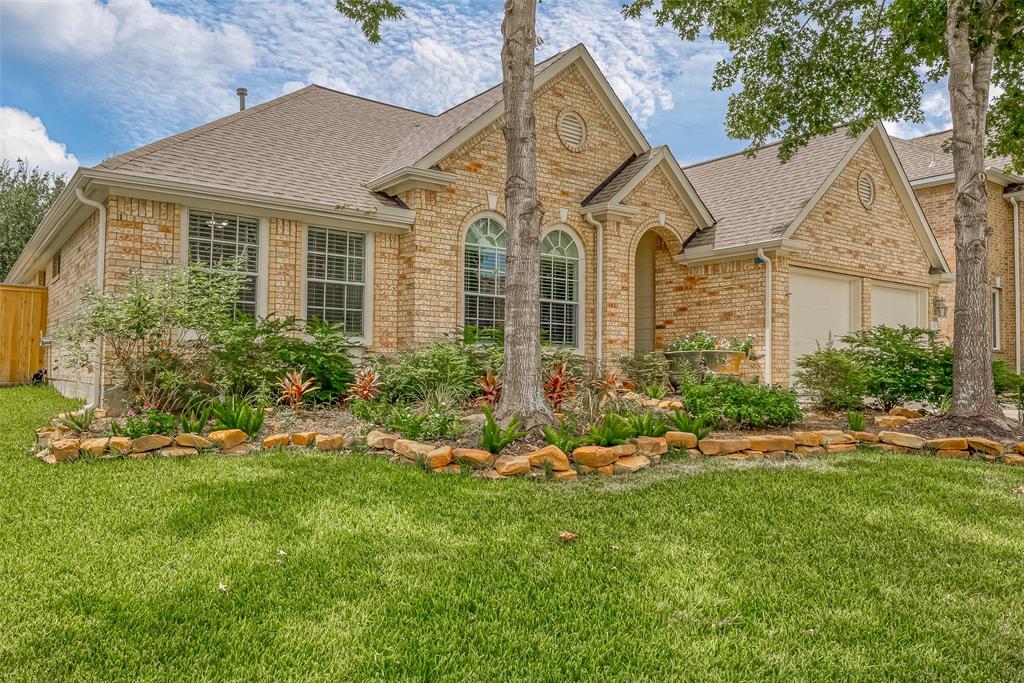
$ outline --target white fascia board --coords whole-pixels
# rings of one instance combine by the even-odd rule
[[[435,169],[423,169],[412,166],[407,166],[375,179],[366,184],[367,189],[394,196],[411,189],[428,189],[440,191],[456,183],[457,177],[454,173],[445,172]]]
[[[1005,173],[993,166],[986,166],[985,170],[986,174],[986,179],[999,185],[1006,186],[1017,183],[1024,182],[1024,178]],[[912,181],[911,184],[913,188],[924,188],[953,183],[955,179],[953,172],[939,175],[922,178]]]
[[[640,208],[609,201],[580,207],[580,214],[584,216],[590,214],[604,218],[619,219],[627,219],[640,214]]]
[[[678,197],[691,215],[700,230],[710,227],[714,223],[714,219],[668,148],[662,145],[651,157],[640,171],[628,182],[609,200],[608,204],[622,204],[623,200],[656,168],[663,163],[666,167],[666,174]]]
[[[794,254],[808,249],[810,245],[806,241],[789,239],[778,239],[769,241],[741,245],[719,249],[711,247],[703,247],[687,250],[673,257],[676,262],[688,266],[729,261],[756,257],[759,249],[769,252],[774,256]]]

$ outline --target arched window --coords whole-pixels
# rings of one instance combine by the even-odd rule
[[[506,233],[504,225],[494,218],[479,218],[471,224],[466,235],[464,254],[464,275],[463,279],[464,301],[464,326],[482,329],[502,329],[504,325],[504,291],[506,272]]]
[[[580,252],[574,237],[562,230],[552,230],[545,235],[541,245],[540,276],[540,295],[541,299],[540,324],[547,341],[560,345],[575,347],[579,345],[580,263]]]

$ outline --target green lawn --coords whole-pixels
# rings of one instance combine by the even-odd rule
[[[769,466],[675,462],[637,476],[564,485],[433,475],[362,456],[333,456],[304,452],[240,458],[205,457],[177,460],[84,461],[49,467],[28,457],[33,428],[68,403],[46,389],[0,389],[0,678],[6,680],[470,680],[927,679],[1020,680],[1024,673],[1024,498],[1024,468],[867,453]],[[580,534],[576,544],[559,544],[560,529]]]

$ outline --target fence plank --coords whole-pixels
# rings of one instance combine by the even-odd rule
[[[31,381],[33,373],[45,365],[45,350],[40,344],[40,337],[46,333],[48,297],[46,287],[0,285],[0,384],[26,383]]]

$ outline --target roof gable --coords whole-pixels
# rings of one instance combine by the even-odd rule
[[[951,129],[910,139],[891,137],[891,142],[908,177],[915,186],[922,184],[940,184],[946,182],[953,182],[953,161],[951,153],[946,151],[945,146],[952,136]],[[997,176],[1005,176],[1007,183],[1020,179],[1003,171],[1011,162],[1010,157],[985,157],[985,168]]]

